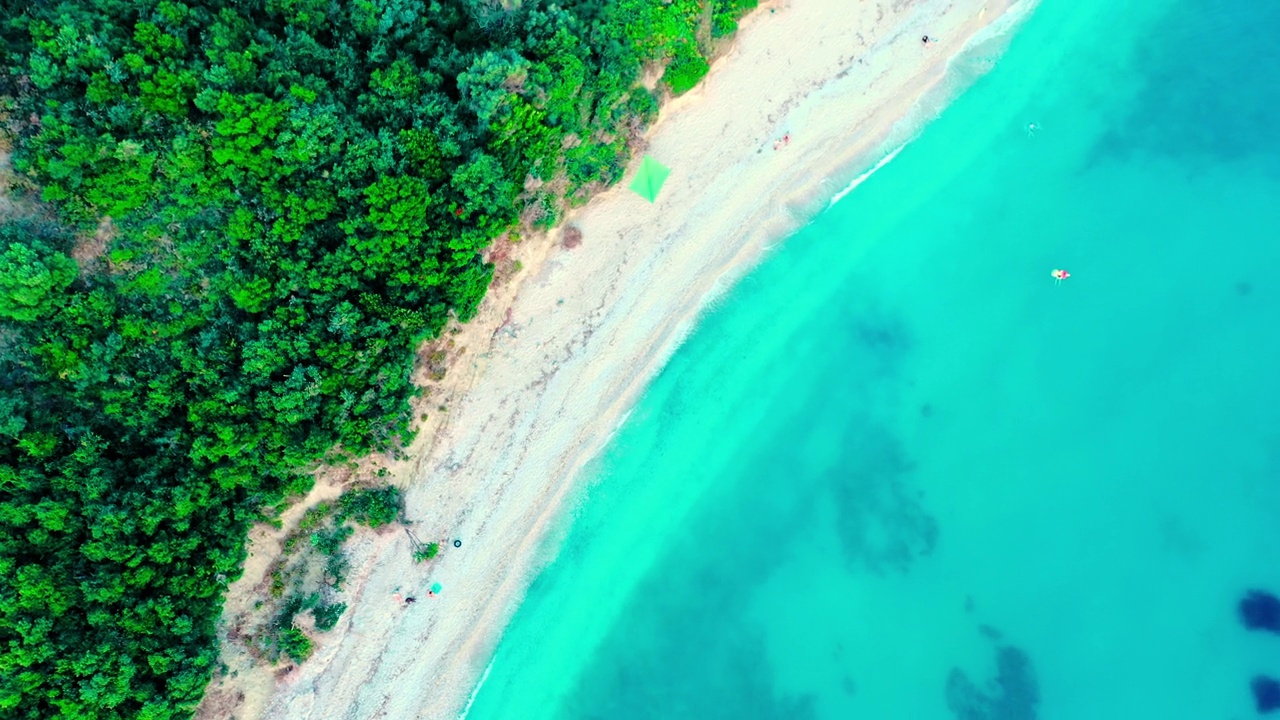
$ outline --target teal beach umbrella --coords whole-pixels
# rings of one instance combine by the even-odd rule
[[[654,202],[666,179],[670,173],[670,169],[651,157],[646,155],[642,160],[639,170],[630,185],[632,190],[650,202]]]

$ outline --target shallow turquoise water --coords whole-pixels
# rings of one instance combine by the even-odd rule
[[[797,234],[717,305],[653,384],[600,462],[551,565],[537,578],[501,644],[469,718],[827,718],[1005,720],[1232,720],[1256,716],[1247,683],[1257,673],[1280,675],[1280,638],[1244,631],[1234,606],[1247,587],[1280,588],[1280,286],[1280,138],[1273,109],[1280,106],[1280,4],[1270,2],[1043,0],[999,60],[891,163]],[[958,85],[986,61],[989,47],[956,64]],[[1059,286],[1048,273],[1057,266],[1073,274]]]

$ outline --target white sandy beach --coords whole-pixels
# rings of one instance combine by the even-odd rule
[[[433,415],[395,479],[407,490],[407,514],[420,538],[461,538],[462,548],[446,547],[434,562],[415,565],[405,533],[363,534],[350,543],[352,574],[342,598],[351,606],[335,630],[318,637],[314,656],[289,674],[249,671],[213,694],[246,693],[235,717],[299,720],[446,718],[459,715],[534,572],[547,560],[544,539],[574,488],[577,471],[601,446],[713,294],[756,262],[768,243],[793,230],[814,199],[837,191],[828,178],[850,179],[854,161],[866,161],[944,72],[947,61],[977,32],[1005,12],[1009,0],[788,0],[764,5],[745,21],[732,49],[697,89],[664,107],[647,152],[673,169],[657,202],[651,205],[627,189],[626,182],[599,196],[569,219],[584,233],[582,247],[563,250],[557,238],[525,240],[515,255],[525,266],[514,282],[491,293],[479,317],[454,338],[466,351],[428,403]],[[258,543],[240,589],[260,581],[268,548]],[[432,581],[443,584],[441,596],[429,599],[424,591]],[[407,607],[396,596],[407,591],[419,600]],[[791,143],[775,152],[774,142],[789,132]]]

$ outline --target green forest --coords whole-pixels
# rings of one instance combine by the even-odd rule
[[[219,662],[216,631],[223,595],[241,570],[247,529],[308,489],[319,465],[397,448],[410,439],[415,349],[453,322],[472,319],[494,273],[483,252],[495,238],[518,227],[550,227],[565,209],[620,178],[663,96],[688,91],[707,71],[709,57],[755,0],[491,0],[38,0],[0,5],[0,114],[16,177],[37,209],[0,216],[0,718],[190,718]],[[640,85],[642,71],[665,67],[657,93]]]

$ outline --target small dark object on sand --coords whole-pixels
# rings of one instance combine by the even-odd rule
[[[562,244],[565,249],[575,249],[581,246],[583,241],[583,233],[578,227],[570,226],[565,228],[563,233]]]
[[[923,37],[922,35],[922,43],[927,44],[930,42],[930,38],[928,35],[924,35]]]
[[[462,546],[462,542],[460,539],[456,539],[452,542],[455,548],[459,548]]]
[[[415,602],[417,598],[410,596],[405,599],[405,603],[407,604],[411,604]]]
[[[1265,714],[1280,709],[1280,681],[1264,676],[1256,676],[1251,683],[1251,689],[1254,697],[1256,710],[1260,714]]]
[[[1239,604],[1239,612],[1240,618],[1245,627],[1251,630],[1264,630],[1274,633],[1280,634],[1280,598],[1261,590],[1250,590]]]

